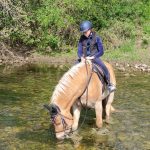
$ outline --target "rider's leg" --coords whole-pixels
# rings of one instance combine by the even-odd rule
[[[95,61],[94,62],[99,65],[102,69],[106,78],[108,86],[108,90],[111,92],[112,92],[117,88],[111,83],[110,82],[110,74],[105,64],[98,58],[93,60]]]

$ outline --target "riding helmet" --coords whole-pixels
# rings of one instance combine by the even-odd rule
[[[83,21],[80,25],[80,32],[85,32],[92,28],[93,26],[91,22],[89,21]]]

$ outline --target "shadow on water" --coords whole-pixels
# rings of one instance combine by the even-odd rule
[[[73,134],[71,139],[67,139],[63,141],[56,140],[53,134],[53,128],[49,126],[49,113],[43,108],[43,104],[48,103],[50,95],[51,96],[55,86],[62,75],[68,69],[52,68],[41,70],[34,67],[26,70],[18,70],[9,74],[4,74],[0,73],[0,149],[3,150],[19,149],[23,150],[30,149],[43,149],[54,150],[52,149],[68,150],[78,149],[84,150],[88,149],[97,150],[146,150],[150,149],[150,136],[149,132],[150,126],[150,103],[149,99],[150,95],[149,88],[150,90],[150,78],[149,74],[129,74],[120,72],[116,72],[117,80],[117,90],[115,94],[115,100],[113,104],[114,107],[121,111],[111,114],[111,125],[104,124],[102,130],[97,130],[95,126],[95,112],[89,109],[86,114],[85,110],[82,111],[80,121],[79,130]],[[83,121],[85,117],[85,123]]]

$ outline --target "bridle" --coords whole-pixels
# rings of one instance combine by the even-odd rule
[[[54,132],[56,133],[65,132],[65,135],[67,135],[66,130],[71,130],[72,132],[72,127],[67,124],[65,120],[65,118],[69,120],[74,120],[72,118],[66,117],[66,116],[61,114],[61,111],[59,107],[55,104],[50,104],[58,111],[54,112],[53,113],[53,109],[52,111],[51,115],[50,113],[51,117],[50,119],[52,124],[55,125],[56,125],[56,121],[55,121],[58,116],[60,116],[62,125],[63,125],[63,130],[57,131]]]
[[[65,133],[64,136],[68,136],[68,134],[75,132],[72,130],[72,126],[70,126],[66,123],[65,118],[69,120],[74,120],[71,118],[69,118],[64,115],[61,114],[61,111],[59,107],[55,104],[49,104],[52,105],[52,110],[50,110],[50,114],[51,118],[50,119],[52,124],[55,125],[56,125],[56,120],[57,116],[60,116],[62,125],[63,125],[63,130],[57,131],[54,132],[57,133],[63,132]],[[88,98],[88,86],[92,76],[92,71],[89,79],[87,82],[86,88],[85,89],[83,93],[87,90],[86,103],[87,106]],[[87,74],[88,76],[88,72],[87,65],[86,63],[86,68]],[[65,131],[70,130],[69,133]],[[83,124],[85,120],[85,117],[84,120],[82,123]],[[87,110],[86,113],[87,115]],[[45,107],[47,107],[46,105]],[[49,109],[48,107],[47,109]]]

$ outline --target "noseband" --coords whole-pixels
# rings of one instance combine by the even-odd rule
[[[55,121],[56,123],[56,117],[59,115],[61,119],[61,123],[63,124],[63,130],[59,131],[55,131],[55,133],[65,132],[65,135],[67,135],[65,131],[71,129],[72,132],[72,127],[71,126],[69,127],[70,126],[66,123],[65,118],[70,120],[74,120],[72,119],[67,117],[61,114],[61,110],[60,109],[57,105],[53,104],[51,104],[52,106],[51,118],[50,119],[52,124],[55,125],[56,125]],[[55,111],[53,110],[56,109]]]

